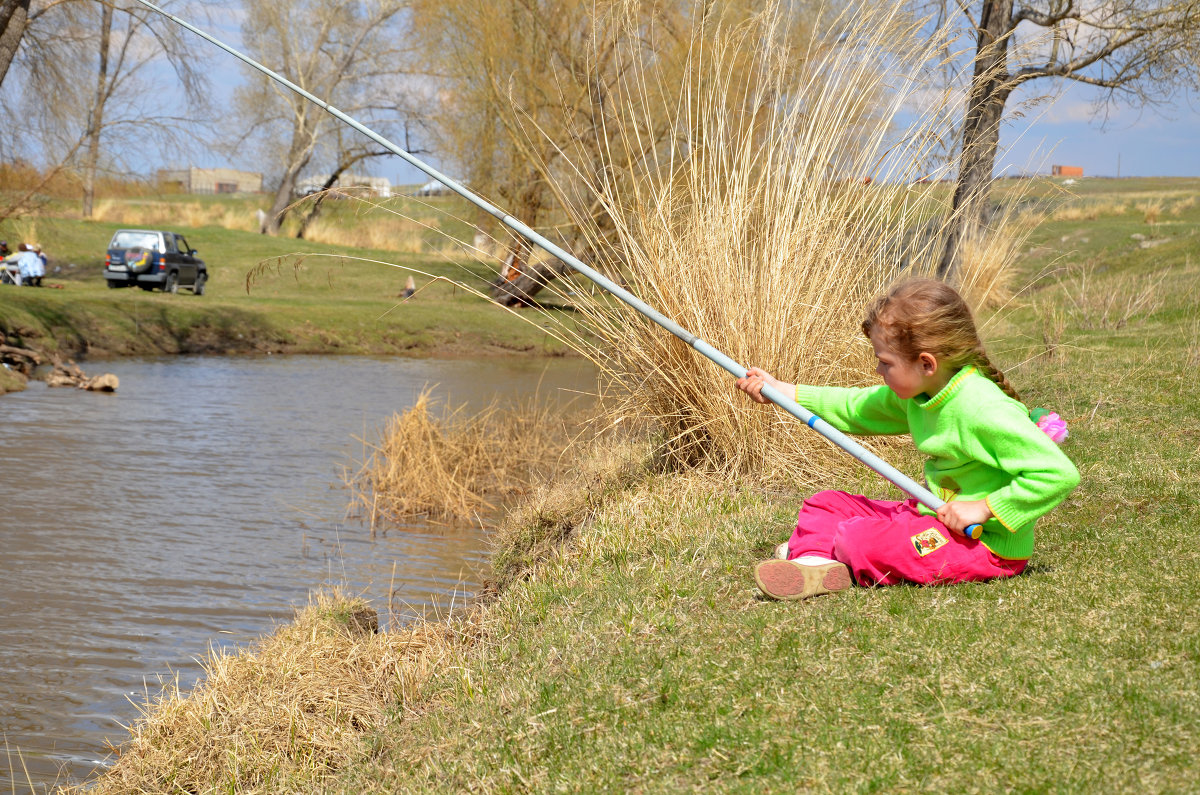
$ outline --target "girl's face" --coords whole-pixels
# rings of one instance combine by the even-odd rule
[[[911,360],[890,347],[884,339],[882,333],[877,329],[872,331],[870,339],[878,362],[876,371],[882,378],[885,384],[901,399],[909,399],[921,394],[935,395],[945,383],[939,383],[937,359],[931,354],[922,352],[916,360]]]

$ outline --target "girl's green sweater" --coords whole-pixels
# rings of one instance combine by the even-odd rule
[[[1008,559],[1027,559],[1032,555],[1035,520],[1062,502],[1080,482],[1077,469],[1052,440],[1030,420],[1027,407],[1006,395],[995,383],[970,366],[959,371],[936,396],[901,399],[887,387],[855,388],[796,386],[796,401],[843,432],[864,435],[893,435],[910,433],[918,450],[929,457],[924,468],[928,488],[945,501],[985,499],[994,517],[984,524],[981,542],[998,556]],[[933,512],[921,505],[923,514]]]

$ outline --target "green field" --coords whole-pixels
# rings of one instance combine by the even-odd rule
[[[633,448],[634,467],[593,458],[498,537],[497,571],[512,583],[489,602],[445,622],[444,645],[429,674],[397,675],[387,726],[364,732],[356,760],[331,772],[302,759],[254,758],[260,735],[212,736],[222,767],[204,773],[200,791],[538,792],[1194,792],[1200,789],[1200,555],[1196,542],[1200,466],[1200,180],[1083,180],[1071,196],[1056,182],[1037,186],[1053,205],[1021,258],[1015,298],[984,322],[990,351],[1031,405],[1051,406],[1070,421],[1071,436],[1064,446],[1083,474],[1077,493],[1039,524],[1036,553],[1027,574],[1008,581],[943,587],[858,589],[804,603],[765,602],[756,593],[750,567],[789,534],[803,493],[777,493],[655,468],[647,449]],[[274,283],[287,296],[234,297],[234,277],[221,277],[219,301],[270,301],[295,308],[324,285]],[[177,768],[152,770],[163,792],[191,780],[191,751],[182,749]],[[826,485],[882,498],[898,494],[867,474]],[[915,455],[896,462],[916,472]],[[323,700],[310,709],[338,711]]]

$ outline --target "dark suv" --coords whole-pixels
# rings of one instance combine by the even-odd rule
[[[196,250],[191,248],[182,235],[167,231],[135,230],[117,230],[108,246],[104,274],[109,288],[138,286],[146,290],[160,289],[174,294],[180,286],[190,287],[195,295],[203,295],[207,279],[206,264],[196,256]]]

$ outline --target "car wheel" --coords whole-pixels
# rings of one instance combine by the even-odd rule
[[[175,294],[178,289],[178,272],[173,271],[168,273],[168,274],[162,288],[165,293]]]
[[[201,272],[197,274],[195,282],[193,286],[193,293],[198,296],[203,295],[205,291],[205,287],[207,279],[207,276],[205,272]]]
[[[120,283],[115,281],[107,280],[106,282],[108,288],[113,289],[123,287],[124,285]]]

